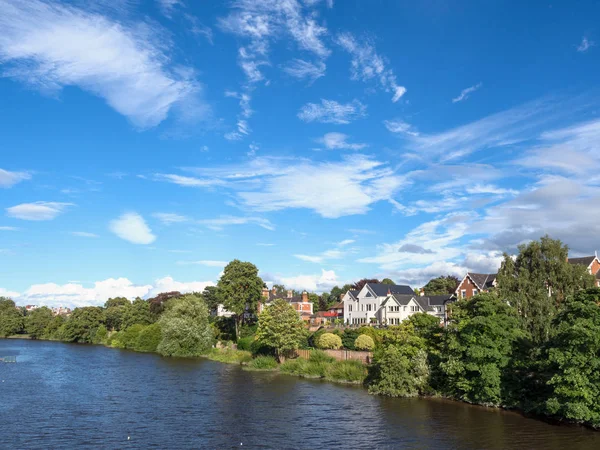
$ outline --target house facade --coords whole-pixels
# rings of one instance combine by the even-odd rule
[[[460,283],[455,292],[456,299],[467,299],[483,292],[488,292],[497,286],[496,282],[497,274],[484,274],[468,272]]]
[[[600,261],[596,255],[592,256],[583,257],[575,258],[569,258],[568,261],[570,264],[579,265],[584,265],[587,269],[589,273],[595,276],[596,282],[596,286],[600,288]]]
[[[301,295],[293,295],[293,291],[289,290],[283,295],[277,293],[275,289],[263,289],[261,300],[258,305],[258,312],[259,314],[274,301],[278,299],[282,299],[289,303],[300,315],[304,321],[309,322],[310,318],[313,314],[313,303],[309,300],[307,291],[303,291]]]

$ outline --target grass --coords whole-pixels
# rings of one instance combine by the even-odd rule
[[[205,356],[209,359],[220,362],[224,363],[233,364],[238,364],[247,363],[252,360],[252,355],[249,351],[236,350],[228,348],[226,349],[211,349]]]
[[[328,366],[325,377],[328,380],[332,381],[356,384],[362,384],[367,376],[367,368],[362,362],[354,360],[348,360],[344,361],[335,361]]]
[[[330,381],[355,384],[362,384],[367,376],[367,368],[362,362],[350,360],[346,361],[338,361],[321,351],[312,351],[309,359],[299,358],[288,360],[284,363],[280,365],[279,369],[283,373],[309,378],[323,378]]]
[[[249,370],[262,371],[268,371],[277,370],[278,366],[277,360],[272,356],[258,356],[251,361],[245,368]]]

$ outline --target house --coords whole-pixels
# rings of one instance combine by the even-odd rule
[[[496,287],[496,282],[497,274],[483,274],[468,272],[458,286],[455,292],[456,297],[459,299],[467,299],[483,292],[489,292],[491,289]]]
[[[310,322],[311,326],[319,326],[323,325],[332,324],[337,320],[341,320],[343,324],[344,312],[344,306],[343,302],[338,302],[330,307],[327,311],[319,311],[314,314],[310,316]]]
[[[26,305],[25,308],[27,312],[30,312],[38,308],[38,306],[36,305]]]
[[[212,314],[216,316],[217,317],[231,317],[235,314],[234,313],[227,310],[223,304],[218,304],[216,309],[212,311]]]
[[[366,283],[360,291],[354,290],[350,290],[344,294],[342,303],[344,308],[343,315],[346,324],[354,325],[374,323],[378,322],[377,313],[381,307],[382,303],[390,296],[395,294],[415,296],[414,291],[409,286],[403,285],[392,285],[376,283]]]
[[[452,294],[433,296],[397,294],[392,294],[385,299],[377,313],[377,320],[379,324],[386,325],[399,325],[402,321],[419,312],[429,314],[438,318],[443,325],[447,322],[447,307],[448,303],[454,302],[456,298]]]
[[[596,279],[596,286],[600,288],[600,261],[596,255],[592,256],[573,258],[569,258],[568,261],[570,264],[577,265],[581,265],[586,266],[590,274],[594,275]]]
[[[266,306],[270,305],[275,300],[282,299],[288,302],[301,316],[304,321],[308,322],[313,314],[313,303],[309,300],[307,291],[303,291],[301,295],[294,296],[292,291],[289,289],[285,295],[279,295],[274,288],[270,290],[265,288],[262,292],[262,298],[258,305],[258,313],[260,314]]]

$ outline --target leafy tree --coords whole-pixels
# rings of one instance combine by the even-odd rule
[[[381,282],[381,284],[393,285],[397,284],[394,281],[389,278],[384,278]]]
[[[62,332],[61,339],[68,342],[94,343],[97,330],[104,323],[104,316],[102,308],[98,307],[83,307],[81,308],[75,308],[69,318],[62,327]]]
[[[174,298],[178,298],[183,295],[178,291],[173,291],[169,292],[161,293],[156,296],[147,300],[150,306],[150,310],[154,318],[158,318],[159,315],[163,312],[168,301]]]
[[[559,305],[569,296],[573,295],[581,289],[594,286],[594,277],[588,273],[586,268],[580,265],[573,265],[568,263],[568,247],[563,245],[560,240],[554,240],[546,236],[539,241],[533,241],[526,245],[519,246],[519,253],[515,260],[506,253],[497,278],[499,296],[507,301],[516,308],[524,329],[530,336],[534,343],[539,344],[544,342],[549,338],[551,324]]]
[[[0,337],[5,337],[22,332],[24,325],[24,319],[22,311],[16,308],[14,301],[4,297],[0,297]]]
[[[460,282],[460,281],[457,277],[450,275],[445,276],[440,276],[432,279],[423,287],[424,295],[440,295],[453,294],[456,290]]]
[[[350,328],[346,328],[344,331],[342,336],[341,336],[343,347],[349,350],[355,350],[355,347],[354,347],[356,339],[360,334],[357,329]]]
[[[342,347],[342,341],[340,337],[334,334],[330,333],[325,333],[320,336],[318,343],[318,347],[322,349],[338,349]]]
[[[369,336],[368,335],[360,334],[355,341],[354,346],[357,350],[371,351],[374,350],[375,346],[374,340]]]
[[[374,362],[369,379],[369,393],[394,397],[412,397],[428,391],[428,384],[429,368],[427,362],[427,355],[424,349],[411,345],[389,345],[383,349]]]
[[[162,334],[160,326],[158,323],[156,323],[146,326],[139,332],[136,344],[135,345],[135,350],[142,352],[155,352],[162,338]]]
[[[131,303],[127,298],[123,297],[117,297],[113,298],[109,298],[105,303],[104,307],[107,308],[125,306],[129,306]]]
[[[356,282],[352,285],[351,289],[357,290],[361,290],[364,286],[365,284],[370,283],[376,284],[381,282],[377,279],[368,279],[364,278]]]
[[[116,299],[111,299],[105,303],[105,324],[109,330],[114,330],[118,331],[124,328],[123,325],[124,319],[126,315],[132,307],[132,305],[130,301],[124,298],[118,298]]]
[[[219,303],[218,288],[215,286],[206,286],[202,293],[202,297],[207,306],[210,311],[216,311],[218,307]]]
[[[150,304],[143,299],[137,298],[131,305],[125,309],[122,319],[121,328],[124,329],[129,327],[135,324],[148,325],[154,322],[154,318],[150,310]]]
[[[328,310],[329,300],[329,296],[323,295],[321,296],[320,296],[318,301],[317,308],[318,311],[326,311]],[[313,309],[314,311],[314,306]]]
[[[484,293],[467,300],[462,300],[453,305],[452,320],[445,333],[444,350],[440,369],[445,376],[445,383],[440,388],[454,397],[467,402],[495,406],[503,404],[503,375],[510,360],[515,341],[522,336],[515,310],[494,294]]]
[[[48,339],[54,339],[52,340],[60,339],[59,331],[66,321],[65,317],[62,315],[55,315],[52,319],[47,325],[44,333],[44,337]]]
[[[100,325],[96,331],[94,338],[94,342],[92,343],[99,344],[104,344],[106,341],[108,337],[108,331],[104,325]]]
[[[317,312],[319,309],[320,304],[321,300],[321,296],[318,295],[314,293],[309,293],[308,296],[309,301],[313,304],[313,312]]]
[[[212,345],[214,340],[212,330],[208,320],[208,310],[204,302],[194,295],[186,295],[171,302],[158,321],[162,332],[162,338],[157,348],[157,352],[165,356],[177,356],[184,357],[199,356],[207,352]]]
[[[46,329],[53,318],[53,314],[51,310],[47,307],[40,307],[30,312],[25,318],[25,329],[26,333],[30,335],[30,337],[34,339],[38,339],[45,336]]]
[[[282,299],[276,299],[269,307],[265,308],[259,316],[258,327],[256,334],[256,340],[263,345],[274,348],[278,359],[287,356],[294,350],[298,349],[304,336],[304,325],[297,311],[286,301]]]
[[[218,297],[226,309],[235,315],[236,325],[236,340],[237,340],[239,328],[243,321],[245,313],[256,313],[258,303],[262,295],[263,281],[258,275],[258,270],[256,266],[248,262],[243,262],[236,259],[232,261],[225,267],[222,275],[217,285],[218,289]]]
[[[548,369],[549,379],[547,383],[552,390],[549,398],[546,402],[545,409],[548,414],[591,425],[596,427],[600,425],[600,289],[593,288],[567,299],[564,307],[552,322],[553,334],[547,346]]]

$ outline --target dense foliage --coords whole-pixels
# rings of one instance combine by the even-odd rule
[[[0,337],[7,337],[18,333],[23,330],[24,322],[24,318],[21,310],[16,308],[15,303],[11,300],[0,296]]]
[[[271,305],[265,308],[259,317],[256,335],[256,340],[260,343],[274,349],[278,358],[289,356],[294,350],[298,349],[304,336],[304,325],[299,315],[293,307],[286,301],[282,299],[277,299]]]
[[[318,347],[322,349],[338,349],[342,347],[342,341],[340,337],[335,334],[331,333],[323,333],[318,340]]]
[[[354,348],[357,350],[367,351],[371,351],[375,349],[375,344],[373,338],[367,335],[363,334],[360,334],[356,339],[354,343]]]
[[[446,275],[431,279],[422,289],[425,295],[438,295],[453,294],[456,290],[460,282],[460,281],[457,277],[450,275]]]

